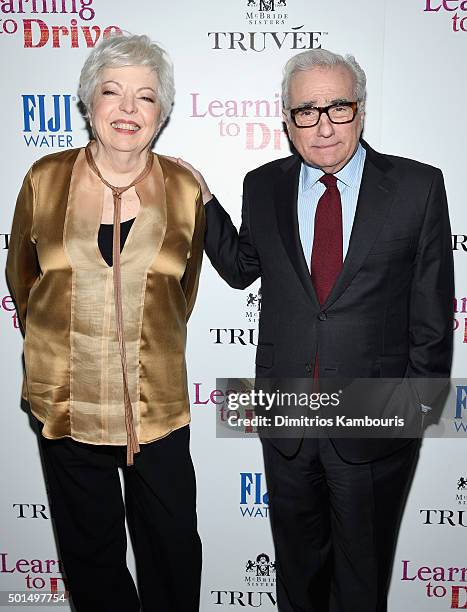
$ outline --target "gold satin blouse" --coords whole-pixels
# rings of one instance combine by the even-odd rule
[[[122,368],[116,330],[112,270],[102,258],[97,242],[102,213],[104,185],[88,166],[83,149],[73,149],[43,157],[33,165],[26,176],[16,204],[7,263],[7,276],[24,332],[25,390],[33,414],[44,423],[43,436],[53,439],[68,436],[78,441],[92,444],[127,445],[125,421]],[[186,324],[196,298],[204,239],[204,211],[199,186],[190,172],[167,159],[154,155],[152,170],[135,188],[140,200],[140,208],[121,253],[121,281],[128,384],[135,428],[139,443],[151,443],[190,422],[185,360]]]

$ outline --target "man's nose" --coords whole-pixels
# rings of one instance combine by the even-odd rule
[[[334,133],[334,127],[332,123],[326,113],[322,113],[318,125],[318,134],[324,137],[331,137]]]

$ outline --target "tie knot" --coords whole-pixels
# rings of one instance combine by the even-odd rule
[[[327,189],[331,188],[332,187],[336,187],[337,183],[337,178],[332,174],[325,174],[318,180],[323,183]]]

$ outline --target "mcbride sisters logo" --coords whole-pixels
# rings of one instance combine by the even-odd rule
[[[69,48],[94,47],[100,39],[122,31],[120,27],[115,25],[102,26],[92,23],[96,15],[92,0],[0,0],[0,35],[22,36],[24,48],[40,48],[45,47],[60,48],[65,47]]]
[[[251,323],[258,323],[260,314],[261,310],[262,296],[261,286],[257,293],[249,292],[246,301],[246,311],[245,315],[248,322]]]
[[[261,553],[257,555],[255,560],[249,559],[245,566],[245,581],[249,587],[275,587],[276,579],[276,565],[275,561],[271,560],[270,556],[265,553]]]
[[[452,29],[455,32],[467,32],[467,0],[425,0],[424,12],[429,13],[435,13],[442,14],[450,20]]]
[[[245,19],[249,25],[285,25],[288,18],[287,11],[287,0],[245,0],[246,6]]]
[[[226,27],[226,31],[208,31],[207,36],[212,50],[227,50],[247,52],[260,52],[284,49],[301,50],[320,48],[322,43],[322,38],[328,34],[321,29],[311,28],[300,22],[303,17],[303,11],[299,8],[293,13],[293,0],[241,0],[244,19],[248,27],[248,31],[241,29],[237,31]],[[288,10],[292,8],[292,14]],[[290,21],[292,25],[288,25]]]
[[[460,476],[457,482],[456,501],[458,505],[463,506],[467,506],[467,474],[463,476]]]

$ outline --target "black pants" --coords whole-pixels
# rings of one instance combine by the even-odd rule
[[[304,439],[297,454],[292,457],[285,457],[267,440],[262,441],[269,496],[269,510],[276,555],[278,612],[386,612],[388,589],[400,520],[418,456],[419,441],[413,441],[391,456],[366,464],[350,464],[342,460],[328,439]]]
[[[201,568],[201,543],[197,532],[195,475],[189,451],[189,430],[187,426],[158,441],[143,445],[132,467],[125,467],[125,448],[84,444],[68,439],[48,440],[40,436],[46,472],[52,516],[55,524],[59,549],[73,603],[78,612],[174,612],[198,612]],[[139,597],[126,563],[126,548],[125,514],[127,518],[135,555]],[[125,485],[125,503],[122,497],[118,468],[122,466]]]

